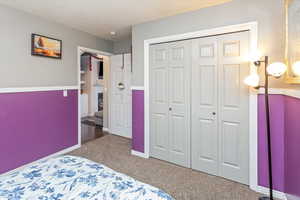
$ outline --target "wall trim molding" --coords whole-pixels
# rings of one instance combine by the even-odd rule
[[[286,198],[289,200],[300,200],[300,197],[294,196],[295,195],[286,194]]]
[[[42,158],[37,160],[21,166],[15,169],[9,171],[2,174],[0,175],[7,175],[14,172],[21,170],[29,166],[34,165],[34,164],[44,160],[66,154],[77,149],[81,147],[81,145],[80,144],[76,144],[76,145],[69,147],[58,152],[54,153]]]
[[[148,156],[144,153],[133,150],[131,150],[131,154],[135,156],[136,156],[148,159],[150,157]]]
[[[296,98],[299,98],[300,100],[300,90],[293,89],[279,88],[270,88],[269,90],[269,94],[273,94],[282,95],[288,96]],[[260,93],[258,94],[264,94],[265,89],[264,88],[260,88],[258,92]]]
[[[168,42],[186,39],[190,39],[200,37],[222,34],[230,33],[240,31],[249,31],[250,39],[250,52],[257,50],[258,42],[258,22],[257,21],[241,24],[227,26],[210,29],[187,33],[181,34],[148,39],[144,41],[144,104],[145,108],[144,131],[144,153],[148,158],[150,155],[149,149],[150,133],[150,126],[149,122],[150,108],[150,100],[149,98],[150,94],[149,73],[150,75],[149,64],[149,49],[151,44],[155,44],[164,42]],[[249,185],[251,189],[258,187],[258,181],[257,174],[258,176],[257,153],[258,142],[257,140],[258,136],[257,123],[257,91],[253,91],[252,89],[249,89]],[[256,67],[250,63],[250,67],[249,72],[252,73],[256,72]]]
[[[131,90],[144,90],[144,87],[142,86],[131,86]]]
[[[273,190],[273,194],[275,198],[283,200],[287,200],[287,197],[285,193],[275,190]],[[255,189],[256,192],[268,195],[269,193],[269,188],[261,186],[257,186]]]
[[[0,93],[12,93],[29,92],[33,92],[48,91],[52,91],[69,90],[77,90],[79,89],[78,86],[74,85],[76,86],[58,86],[40,87],[28,87],[10,88],[0,88]]]

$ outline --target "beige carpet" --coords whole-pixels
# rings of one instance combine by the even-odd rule
[[[155,159],[145,159],[130,155],[130,140],[121,137],[110,135],[105,136],[84,144],[81,148],[71,153],[71,155],[80,156],[103,164],[117,171],[128,175],[136,179],[162,189],[171,195],[177,200],[257,200],[260,195],[250,190],[247,186],[217,177],[189,169],[181,167],[162,161]]]

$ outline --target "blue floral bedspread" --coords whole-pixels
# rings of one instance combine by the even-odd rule
[[[0,176],[0,200],[58,200],[78,200],[82,199],[87,200],[173,200],[172,197],[161,190],[152,186],[143,183],[123,174],[116,172],[105,166],[80,157],[68,156],[63,156],[61,157],[53,158],[46,160],[9,174]]]

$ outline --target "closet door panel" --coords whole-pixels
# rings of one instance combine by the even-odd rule
[[[169,61],[169,104],[169,128],[170,160],[175,163],[186,167],[190,167],[190,116],[189,107],[190,97],[189,99],[190,91],[190,85],[189,81],[190,73],[190,61],[191,57],[190,50],[191,41],[180,41],[178,42],[169,43],[169,50],[170,54]]]
[[[249,74],[249,64],[245,58],[247,57],[249,49],[248,43],[249,39],[249,32],[242,32],[238,33],[230,34],[219,36],[218,43],[219,47],[219,68],[220,66],[219,77],[220,82],[219,85],[220,94],[219,99],[220,105],[218,113],[220,113],[219,127],[220,127],[219,133],[220,137],[219,143],[220,147],[219,156],[220,154],[220,175],[226,178],[246,184],[248,184],[249,178],[249,163],[249,146],[248,142],[249,132],[248,134],[249,126],[248,110],[249,106],[249,92],[247,87],[243,82],[244,78]]]
[[[168,83],[168,44],[159,44],[157,45],[150,46],[150,155],[153,157],[164,160],[169,161],[169,115],[168,96],[169,92]]]
[[[191,88],[192,88],[192,139],[191,137],[192,145],[192,168],[198,170],[211,174],[218,175],[218,145],[217,122],[216,111],[217,113],[217,81],[218,83],[217,74],[218,61],[217,54],[217,44],[216,39],[212,37],[213,38],[204,38],[196,39],[192,41],[192,84]]]

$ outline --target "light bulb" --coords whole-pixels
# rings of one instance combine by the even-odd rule
[[[252,74],[248,76],[244,79],[244,83],[249,86],[253,87],[257,87],[259,84],[259,76],[256,74]]]
[[[277,62],[270,64],[267,68],[267,70],[268,74],[278,78],[279,77],[283,75],[286,71],[287,70],[287,66],[283,63],[279,62]]]
[[[293,72],[296,76],[300,76],[300,61],[298,61],[294,63],[292,67]]]

